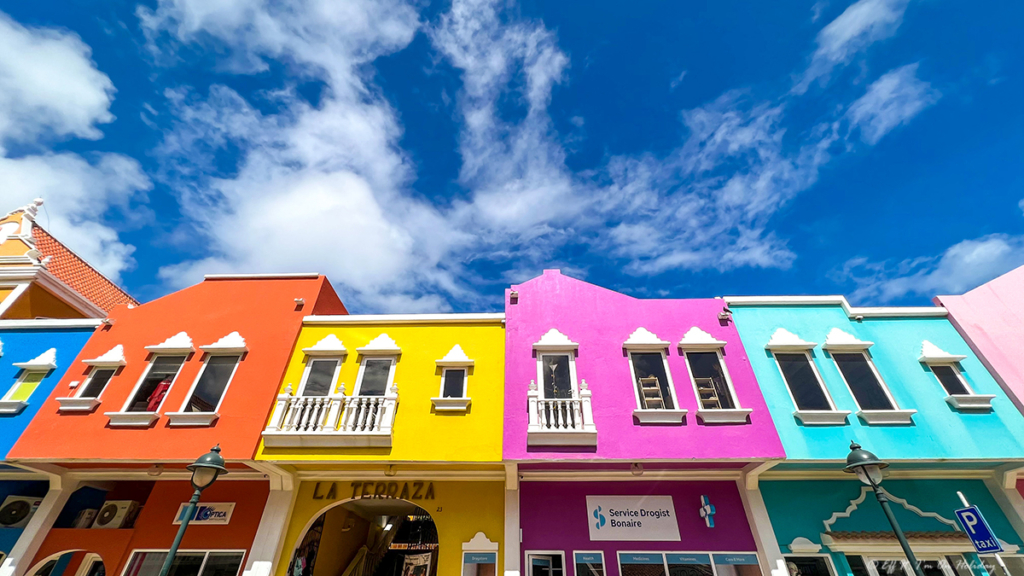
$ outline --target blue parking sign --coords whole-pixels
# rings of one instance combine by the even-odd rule
[[[955,511],[957,518],[979,554],[997,553],[1003,551],[1001,544],[985,520],[977,506],[971,506]]]

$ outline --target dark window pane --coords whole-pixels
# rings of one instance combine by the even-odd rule
[[[163,563],[167,556],[167,552],[142,552],[134,554],[124,576],[158,576]],[[175,555],[168,576],[198,576],[205,554],[201,552],[180,552]]]
[[[104,564],[101,560],[97,560],[92,563],[87,572],[86,576],[105,576],[106,573]]]
[[[647,409],[674,409],[671,392],[665,367],[664,359],[661,353],[632,353],[630,356],[637,380],[636,384],[641,398],[641,407]]]
[[[810,363],[809,357],[804,353],[792,354],[777,353],[775,355],[790,390],[794,398],[797,408],[801,410],[831,410],[827,397]]]
[[[369,359],[365,361],[362,381],[360,387],[359,394],[363,396],[383,396],[386,390],[390,373],[392,363],[392,359]]]
[[[572,388],[570,374],[570,355],[558,354],[560,355],[543,355],[541,359],[544,382],[543,386],[544,398],[553,399],[559,398],[563,399],[572,398]]]
[[[189,412],[215,412],[240,356],[214,356],[209,358],[198,383],[184,411]]]
[[[944,557],[957,576],[974,576],[969,564],[962,555],[957,554],[955,555],[948,555]],[[994,574],[991,571],[990,574]]]
[[[936,365],[930,367],[948,394],[952,395],[956,394],[961,395],[965,395],[969,393],[956,371],[953,367],[946,365]]]
[[[714,352],[701,352],[697,353],[689,352],[686,356],[690,370],[696,384],[702,409],[730,409],[735,408],[718,354]]]
[[[858,555],[846,555],[846,559],[851,568],[852,576],[870,576],[870,573],[867,568],[863,557]]]
[[[444,372],[443,397],[448,398],[460,398],[464,397],[464,386],[466,374],[466,370],[462,369],[446,369]]]
[[[115,372],[115,370],[107,369],[98,369],[93,371],[89,380],[82,392],[80,397],[85,398],[98,398]]]
[[[832,576],[827,560],[823,557],[786,557],[785,559],[790,575],[791,576]]]
[[[895,409],[886,394],[870,366],[864,353],[837,353],[832,355],[847,382],[861,409],[868,410],[891,410]]]
[[[238,573],[243,557],[243,553],[229,552],[211,552],[202,571],[202,576],[234,576]]]
[[[128,411],[135,412],[156,411],[166,394],[185,359],[185,356],[161,356],[156,358],[129,406]]]
[[[660,553],[638,553],[636,554],[619,552],[619,557],[621,568],[621,576],[665,576],[664,556]]]
[[[873,563],[875,569],[879,576],[912,576],[904,565],[904,561],[895,559],[891,560],[874,560]]]
[[[601,555],[596,553],[576,553],[575,566],[575,572],[576,576],[605,576],[605,572]]]
[[[305,387],[302,394],[304,396],[325,396],[329,394],[334,383],[334,376],[336,367],[338,363],[336,360],[314,360],[310,366]]]
[[[667,554],[668,576],[713,576],[710,556],[706,554],[671,554]]]

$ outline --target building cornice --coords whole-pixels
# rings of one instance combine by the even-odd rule
[[[369,315],[334,315],[306,316],[303,320],[303,325],[348,324],[427,324],[440,323],[463,324],[469,323],[478,324],[487,324],[505,322],[505,313],[455,313],[453,314],[391,314]]]
[[[726,296],[722,298],[728,306],[810,306],[839,305],[852,320],[861,317],[946,317],[948,312],[945,308],[936,306],[928,307],[852,307],[843,295],[827,295],[825,296]]]

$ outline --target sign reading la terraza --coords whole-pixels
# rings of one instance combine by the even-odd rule
[[[229,523],[235,507],[234,501],[227,503],[200,503],[197,508],[189,524],[225,525]],[[174,520],[173,525],[181,524],[188,506],[188,503],[182,503],[179,508]]]
[[[681,541],[672,496],[586,496],[590,541]]]

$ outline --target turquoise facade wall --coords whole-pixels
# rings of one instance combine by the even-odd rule
[[[866,318],[859,322],[850,318],[840,305],[828,306],[732,306],[734,320],[780,436],[789,460],[844,460],[849,451],[850,440],[855,440],[883,459],[968,460],[1020,459],[1024,454],[1024,419],[948,320],[944,318]],[[917,409],[912,425],[868,425],[856,417],[857,406],[831,357],[820,345],[834,327],[862,339],[875,342],[868,352],[900,409]],[[824,426],[804,426],[793,415],[795,408],[777,364],[765,346],[777,328],[784,328],[805,340],[819,343],[811,355],[838,410],[852,410],[846,425]],[[924,339],[951,353],[968,357],[960,363],[963,376],[977,394],[996,394],[990,412],[960,412],[944,401],[947,395],[928,367],[918,361]]]

